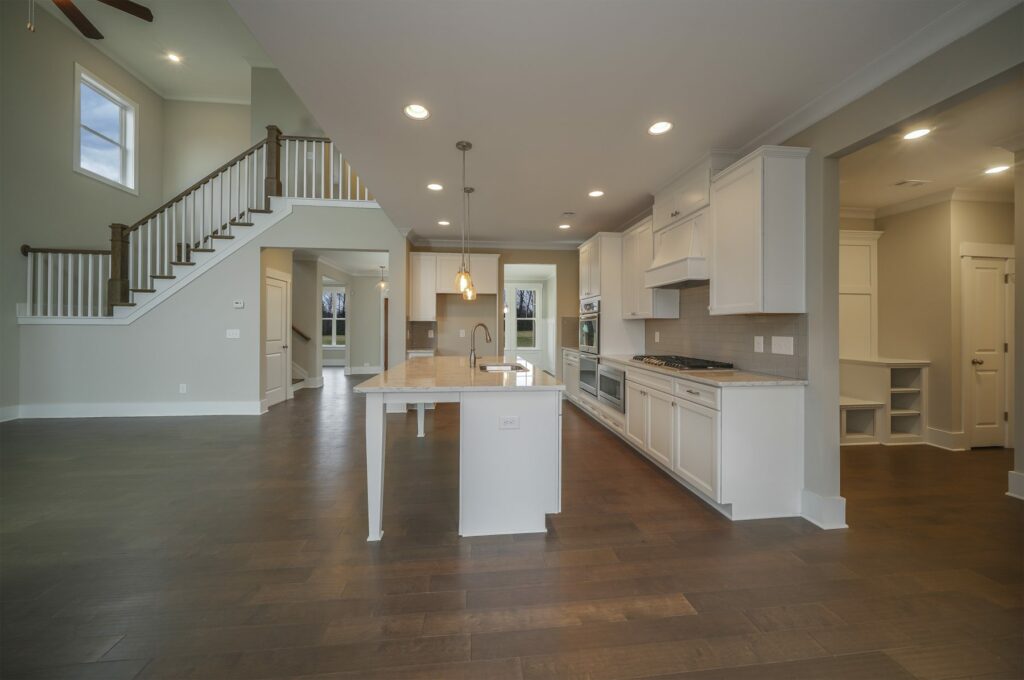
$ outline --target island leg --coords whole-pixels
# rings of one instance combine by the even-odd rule
[[[417,437],[421,438],[425,437],[425,403],[420,401],[417,405]]]
[[[368,518],[368,541],[380,541],[382,537],[382,507],[386,438],[386,419],[383,393],[367,393],[366,398],[366,407],[365,424],[367,480]]]

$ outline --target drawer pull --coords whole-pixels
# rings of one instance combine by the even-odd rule
[[[700,396],[700,392],[695,390],[690,389],[686,389],[686,393],[693,395]]]

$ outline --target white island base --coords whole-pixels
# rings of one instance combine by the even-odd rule
[[[468,536],[546,532],[546,514],[561,512],[561,385],[555,379],[534,370],[510,374],[491,374],[470,368],[464,357],[415,358],[356,387],[356,391],[366,393],[366,439],[369,541],[382,540],[382,508],[386,444],[386,405],[410,403],[425,404],[458,403],[460,408],[459,535]]]

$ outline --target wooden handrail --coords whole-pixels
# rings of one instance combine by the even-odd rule
[[[180,193],[130,226],[130,231],[136,231],[140,226],[171,206],[176,203],[240,161],[251,153],[257,150],[268,141],[263,139],[239,154]]]
[[[38,248],[32,247],[24,243],[20,249],[21,254],[26,257],[31,253],[73,254],[94,255],[107,255],[111,254],[111,250],[87,249],[61,248]]]
[[[307,136],[289,135],[283,135],[279,138],[283,141],[301,141],[324,142],[331,142],[331,139],[326,137]]]
[[[310,341],[311,337],[307,335],[293,325],[291,328],[293,332],[300,336],[304,341]]]

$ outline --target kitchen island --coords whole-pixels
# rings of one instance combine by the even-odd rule
[[[386,447],[386,409],[388,404],[419,404],[458,403],[460,408],[459,497],[459,535],[466,536],[545,532],[545,515],[561,511],[561,393],[566,386],[528,362],[512,357],[480,357],[477,367],[471,367],[467,356],[415,357],[360,384],[354,390],[366,395],[366,442],[369,542],[382,540],[382,506]],[[488,365],[517,364],[524,370],[482,370]]]

